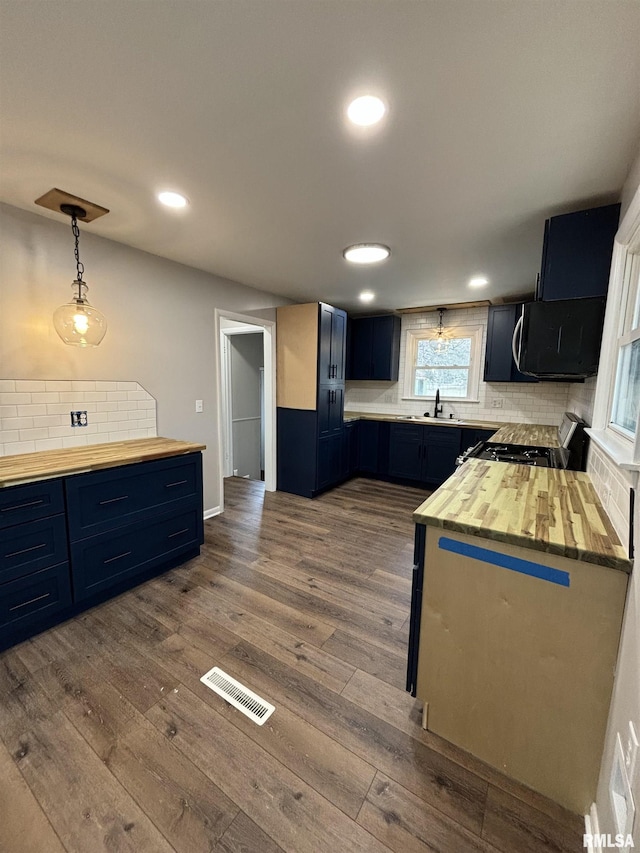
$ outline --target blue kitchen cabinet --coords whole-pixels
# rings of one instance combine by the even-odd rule
[[[606,296],[609,278],[614,240],[617,231],[621,204],[614,204],[551,217],[545,223],[542,260],[536,298],[544,301],[588,297]]]
[[[475,446],[479,441],[489,441],[497,430],[492,430],[473,428],[462,428],[461,452],[463,452],[470,448]]]
[[[385,477],[388,473],[389,465],[389,448],[390,424],[383,421],[362,420],[359,425],[358,442],[358,470],[361,474]]]
[[[537,382],[538,380],[519,372],[513,359],[512,342],[515,327],[522,310],[522,302],[489,307],[484,373],[483,378],[485,382]]]
[[[356,318],[350,321],[349,350],[350,354],[348,380],[359,380],[398,381],[399,367],[401,321],[398,315],[385,315],[376,317]]]
[[[343,471],[343,479],[347,479],[355,475],[358,469],[358,455],[359,431],[360,421],[352,421],[344,423],[343,432],[343,453],[342,457]]]
[[[323,438],[341,432],[343,427],[344,401],[344,387],[337,385],[321,385],[318,389],[317,405],[318,427],[318,437]]]
[[[203,539],[202,455],[200,452],[119,466],[0,490],[0,649],[8,647],[148,578],[198,555]]]
[[[344,384],[346,373],[346,344],[347,316],[345,311],[324,303],[319,303],[318,355],[318,376],[317,380],[319,385],[334,384]]]
[[[417,424],[395,423],[390,426],[389,459],[388,476],[415,481],[422,484],[439,485],[452,474],[456,466],[456,460],[461,448],[462,430],[456,427],[433,427]]]

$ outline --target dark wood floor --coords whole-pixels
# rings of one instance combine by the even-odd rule
[[[206,542],[200,558],[0,655],[0,852],[5,853],[95,853],[109,851],[202,853],[393,851],[572,853],[582,850],[582,821],[421,729],[418,704],[404,692],[412,549],[411,512],[426,496],[418,490],[358,479],[312,501],[281,493],[265,494],[261,483],[232,479],[225,484],[226,513],[205,523]],[[277,706],[264,727],[257,727],[198,681],[215,664]]]

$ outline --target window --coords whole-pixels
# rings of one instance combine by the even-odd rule
[[[438,329],[434,328],[422,331],[408,330],[407,335],[405,380],[405,398],[421,399],[434,397],[438,389],[442,399],[465,401],[476,401],[478,397],[480,355],[482,336],[482,328],[475,326],[454,328],[446,328],[444,338],[438,338]]]
[[[640,403],[640,255],[627,250],[624,261],[623,309],[621,313],[617,349],[617,360],[616,375],[612,400],[610,422],[611,426],[623,436],[633,440],[637,433]]]

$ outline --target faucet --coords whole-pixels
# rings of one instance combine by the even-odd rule
[[[436,391],[435,398],[434,414],[434,418],[437,418],[439,413],[442,413],[443,409],[442,405],[440,405],[440,394],[439,387]]]

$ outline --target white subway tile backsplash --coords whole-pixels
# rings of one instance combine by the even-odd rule
[[[0,456],[51,449],[135,438],[156,436],[156,402],[138,383],[95,380],[0,380]],[[70,427],[70,411],[87,411],[89,424],[85,427]]]
[[[45,382],[38,380],[15,380],[15,391],[20,392],[45,392]]]

